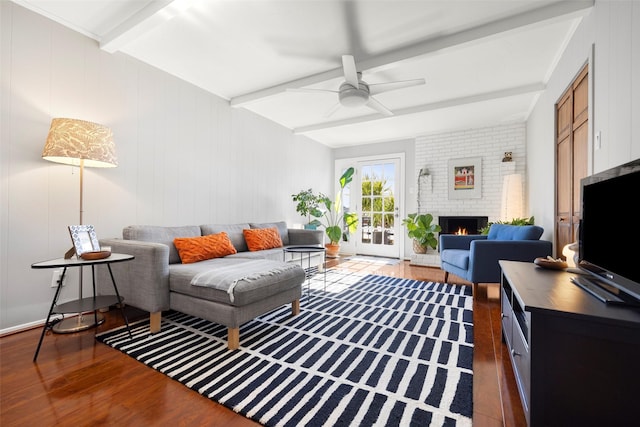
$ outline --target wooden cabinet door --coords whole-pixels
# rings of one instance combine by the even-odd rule
[[[587,176],[588,170],[588,136],[589,132],[588,111],[588,68],[586,65],[574,83],[573,134],[572,164],[573,184],[573,211],[572,226],[573,232],[571,238],[571,242],[577,241],[578,235],[578,231],[581,209],[581,189],[580,185],[581,179]],[[561,252],[562,247],[558,248]]]
[[[561,253],[565,245],[577,241],[580,215],[580,180],[587,175],[588,131],[588,65],[585,65],[578,76],[556,104],[556,205],[555,256],[564,258]]]

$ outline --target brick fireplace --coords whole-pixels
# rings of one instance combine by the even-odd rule
[[[440,216],[438,220],[442,230],[439,234],[480,234],[481,229],[487,226],[488,222],[488,216]]]

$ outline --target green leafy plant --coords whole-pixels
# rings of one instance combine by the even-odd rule
[[[442,228],[437,224],[432,224],[433,218],[432,214],[423,214],[411,213],[404,219],[402,224],[407,228],[408,236],[416,241],[421,247],[430,247],[435,250],[437,247],[438,242],[435,233],[440,232]]]
[[[521,226],[530,225],[534,225],[534,216],[527,218],[514,218],[510,221],[502,221],[488,222],[487,226],[480,229],[480,234],[487,235],[492,224],[501,224]]]
[[[309,225],[315,226],[319,226],[320,222],[316,219],[312,220],[311,217],[320,217],[323,213],[319,209],[323,199],[327,197],[321,193],[315,195],[311,188],[307,190],[303,190],[296,194],[292,194],[292,200],[297,203],[296,210],[301,216],[306,217]]]
[[[320,221],[323,226],[324,224],[326,234],[332,244],[339,244],[340,240],[355,232],[357,228],[358,218],[356,213],[352,212],[346,212],[342,204],[342,196],[344,188],[351,182],[355,171],[353,167],[349,167],[343,174],[339,180],[340,189],[336,194],[334,202],[329,197],[325,196],[321,199],[321,205],[324,205],[325,210],[321,212],[321,215],[314,215],[322,218]],[[343,237],[343,226],[345,235]]]

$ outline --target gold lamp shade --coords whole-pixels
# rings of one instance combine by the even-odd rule
[[[42,155],[43,159],[59,163],[68,164],[78,166],[82,163],[87,167],[117,167],[117,161],[112,131],[108,127],[95,123],[76,119],[62,118],[53,118]]]

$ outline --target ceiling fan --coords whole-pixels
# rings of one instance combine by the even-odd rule
[[[330,116],[342,106],[351,108],[355,108],[365,106],[386,116],[392,116],[393,112],[386,107],[372,96],[381,93],[413,86],[425,84],[425,78],[409,80],[369,84],[362,79],[362,73],[357,71],[354,57],[351,55],[343,55],[342,58],[343,71],[345,80],[340,86],[337,91],[323,89],[295,88],[287,89],[288,91],[297,92],[311,92],[338,93],[338,103],[327,112],[326,117]]]

